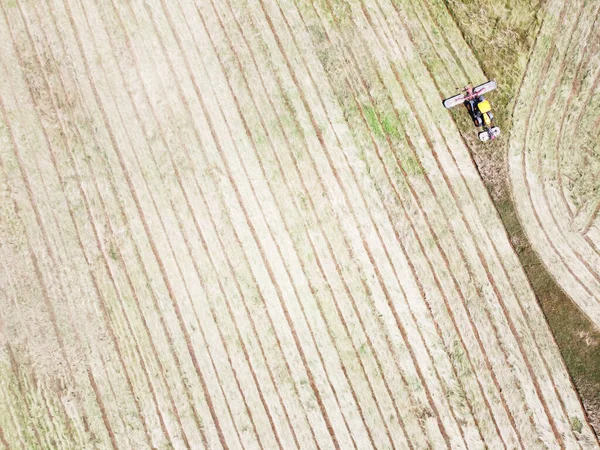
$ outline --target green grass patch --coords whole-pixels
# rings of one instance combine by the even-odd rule
[[[581,433],[582,429],[582,423],[577,417],[573,417],[571,420],[573,430],[578,433]]]
[[[383,138],[385,135],[377,114],[375,108],[371,106],[363,106],[363,111],[367,122],[369,126],[375,135],[380,138]]]
[[[383,139],[387,136],[393,140],[399,140],[402,135],[400,131],[402,125],[401,120],[394,114],[385,112],[378,108],[371,105],[362,105],[362,109],[366,120],[370,128],[377,138]]]

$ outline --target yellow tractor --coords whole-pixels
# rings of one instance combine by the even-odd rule
[[[463,92],[452,97],[446,99],[442,102],[445,108],[449,109],[460,104],[464,104],[476,127],[481,127],[484,129],[478,133],[479,139],[484,142],[494,139],[500,135],[500,129],[493,124],[494,117],[491,111],[491,106],[488,100],[482,95],[497,88],[496,81],[492,80],[473,88],[469,84],[465,87]]]

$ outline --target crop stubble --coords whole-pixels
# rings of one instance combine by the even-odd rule
[[[456,127],[439,106],[439,92],[456,88],[455,73],[481,73],[442,4],[419,2],[260,1],[92,2],[57,0],[45,3],[18,0],[1,4],[3,53],[1,58],[2,162],[2,293],[10,299],[2,313],[2,399],[12,406],[0,416],[0,443],[8,448],[37,444],[42,447],[235,447],[370,448],[592,446],[596,443],[538,307]],[[415,47],[417,41],[442,63],[424,66],[426,51]],[[441,21],[453,37],[442,43],[438,26]],[[457,67],[455,53],[467,55]]]

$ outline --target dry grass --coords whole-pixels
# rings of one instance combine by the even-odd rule
[[[599,430],[598,414],[600,399],[600,349],[592,343],[600,339],[600,332],[558,285],[530,245],[516,214],[508,183],[506,158],[508,139],[502,139],[490,145],[470,145],[479,171],[490,193],[544,312],[593,425]],[[518,97],[518,88],[525,71],[545,10],[540,8],[540,1],[507,1],[503,4],[484,2],[456,2],[449,0],[447,4],[488,76],[498,79],[501,87],[499,95],[494,95],[493,103],[498,113],[497,117],[507,136],[510,132],[515,101]],[[570,130],[565,133],[573,142],[560,148],[569,154],[563,158],[563,173],[571,172],[564,186],[572,192],[579,191],[588,195],[594,188],[594,161],[589,159],[590,137],[586,131],[594,127],[579,127],[579,134]],[[493,20],[494,26],[492,35],[485,26],[472,26],[483,18],[502,16],[501,20]],[[586,118],[592,122],[594,114],[588,114]],[[490,57],[491,54],[502,55],[502,58]],[[461,123],[467,131],[469,123]],[[587,142],[577,143],[580,138]],[[457,115],[457,120],[464,120]]]
[[[0,401],[0,448],[490,448],[597,447],[596,442],[542,314],[456,126],[439,102],[463,78],[482,77],[477,61],[442,3],[395,1],[145,1],[17,0],[0,4],[0,38],[6,45],[0,57],[1,260],[0,286],[5,303],[0,311]]]

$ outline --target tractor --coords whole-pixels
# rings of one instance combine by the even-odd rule
[[[475,87],[468,85],[464,88],[462,93],[453,96],[444,100],[443,105],[448,109],[461,104],[464,104],[475,126],[483,129],[478,134],[479,139],[484,142],[494,139],[500,135],[500,129],[493,124],[494,117],[491,111],[491,106],[488,100],[483,95],[497,88],[496,81],[492,80]]]

